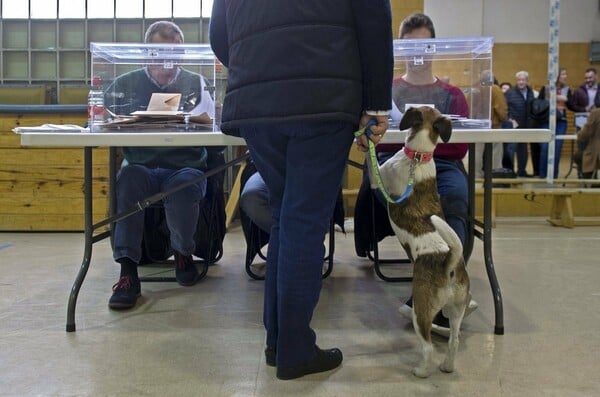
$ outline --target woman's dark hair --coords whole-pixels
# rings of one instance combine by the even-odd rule
[[[400,38],[402,39],[406,34],[423,27],[427,28],[431,34],[431,38],[435,38],[435,29],[432,21],[429,16],[421,13],[414,13],[403,20],[401,24],[400,31]]]
[[[560,76],[563,71],[566,72],[566,68],[562,67],[559,67],[559,69],[557,77],[555,83],[557,89],[562,89],[564,86],[562,82],[560,82]]]

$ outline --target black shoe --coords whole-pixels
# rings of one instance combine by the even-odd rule
[[[276,375],[279,380],[289,380],[299,378],[306,375],[328,371],[337,368],[342,363],[343,357],[342,352],[336,348],[326,350],[322,350],[317,346],[315,346],[316,352],[315,357],[304,365],[296,367],[277,367]]]
[[[129,275],[121,277],[117,283],[112,286],[113,293],[109,300],[109,308],[116,310],[120,310],[129,309],[135,306],[138,297],[141,296],[141,289],[140,280]]]
[[[193,261],[192,256],[185,256],[176,252],[174,255],[175,259],[176,267],[175,274],[176,272],[176,279],[179,284],[183,286],[192,286],[197,282],[199,278],[199,274],[197,269]]]
[[[268,366],[275,367],[276,365],[276,351],[274,348],[268,347],[265,350],[265,355],[266,363]]]

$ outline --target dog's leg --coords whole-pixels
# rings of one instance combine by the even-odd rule
[[[413,368],[413,374],[418,377],[423,378],[427,378],[430,374],[430,370],[429,370],[431,362],[433,350],[433,346],[431,340],[431,327],[433,316],[422,315],[422,314],[417,315],[417,304],[413,302],[414,306],[413,315],[413,326],[421,344],[421,351],[422,355],[421,360],[418,366]]]
[[[470,299],[470,294],[466,293],[466,299],[461,299],[459,303],[448,304],[443,310],[444,315],[449,318],[450,332],[448,343],[448,351],[443,362],[438,368],[443,372],[450,373],[454,371],[454,363],[457,352],[458,351],[460,327],[462,322],[467,305]]]

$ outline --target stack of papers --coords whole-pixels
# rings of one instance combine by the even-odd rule
[[[17,127],[12,130],[17,133],[28,132],[46,132],[50,133],[55,132],[88,132],[88,129],[77,125],[67,124],[63,125],[53,124],[44,124],[40,126],[24,127]]]
[[[112,114],[113,119],[99,126],[105,129],[115,129],[119,130],[124,128],[131,129],[162,129],[167,128],[204,129],[200,126],[212,125],[213,121],[206,113],[195,115],[183,112],[178,110],[181,97],[181,93],[153,93],[148,104],[147,110],[134,112],[129,115],[120,115]]]

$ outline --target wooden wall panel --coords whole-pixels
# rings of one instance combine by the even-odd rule
[[[530,85],[536,89],[541,88],[547,81],[547,61],[548,57],[546,44],[518,44],[496,43],[493,50],[493,65],[494,73],[499,82],[506,81],[514,84],[516,80],[515,75],[517,71],[524,70],[528,71],[530,78]],[[585,69],[594,66],[589,63],[589,43],[561,43],[559,47],[559,66],[567,68],[569,85],[574,89],[583,83]]]
[[[82,166],[84,162],[84,158],[83,149],[77,148],[49,148],[27,147],[21,148],[0,148],[0,156],[3,160],[1,164],[4,165],[15,166],[15,171],[18,172],[21,166],[47,166],[54,160],[60,160],[55,163],[58,168]],[[100,151],[94,151],[92,160],[94,165],[104,164],[108,165],[108,150],[102,150]],[[83,167],[82,170],[81,175],[83,175]]]
[[[82,231],[84,226],[83,207],[83,149],[21,147],[19,137],[11,131],[15,126],[35,126],[47,123],[84,125],[86,115],[48,115],[44,114],[32,115],[2,114],[0,118],[0,231]],[[108,150],[103,148],[93,150],[93,165],[94,221],[99,221],[108,214]]]
[[[392,19],[392,24],[393,34],[396,39],[399,33],[399,29],[401,21],[406,17],[416,12],[423,12],[424,8],[424,0],[404,0],[400,1],[395,0],[391,1]]]

